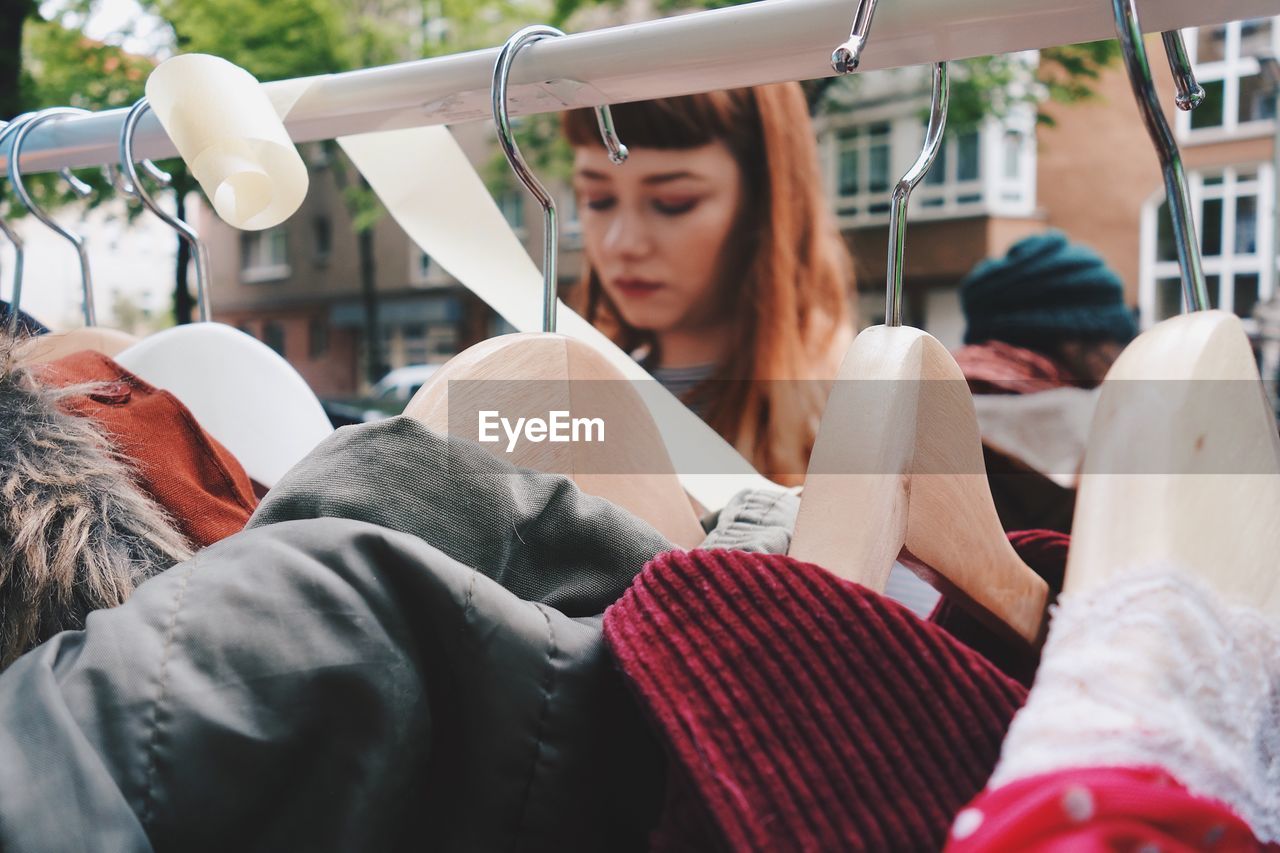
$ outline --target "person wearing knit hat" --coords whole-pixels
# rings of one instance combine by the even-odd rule
[[[1006,530],[1037,528],[1070,531],[1074,505],[1073,470],[1062,470],[1081,456],[1096,395],[1086,390],[1099,384],[1124,346],[1138,334],[1134,318],[1125,303],[1123,282],[1096,252],[1055,230],[1020,240],[1002,257],[983,260],[962,280],[958,290],[966,320],[965,345],[954,354],[974,396],[982,425],[984,458],[996,508]]]
[[[973,362],[965,373],[971,382],[993,384],[1023,378],[1041,378],[1052,384],[1096,384],[1137,331],[1133,315],[1125,303],[1123,282],[1098,254],[1084,245],[1070,242],[1062,232],[1052,231],[1020,240],[1002,257],[983,260],[962,280],[959,289],[966,325],[964,344],[979,347],[976,351],[967,347],[956,355],[964,370],[966,358]],[[974,388],[1017,393],[1019,388]],[[1006,362],[1006,375],[1000,375],[997,362]],[[1025,349],[1028,353],[1013,353],[1010,348]],[[1008,346],[992,348],[990,341]]]

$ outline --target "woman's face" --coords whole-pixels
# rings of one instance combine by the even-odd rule
[[[612,165],[602,147],[576,147],[573,185],[577,198],[585,251],[606,292],[628,325],[658,333],[694,329],[715,323],[724,314],[717,310],[715,290],[721,251],[734,222],[742,195],[740,168],[723,142],[714,142],[697,148],[673,150],[633,148],[625,165]]]

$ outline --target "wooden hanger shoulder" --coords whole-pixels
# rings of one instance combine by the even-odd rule
[[[585,343],[558,334],[517,333],[486,340],[458,354],[429,378],[403,412],[433,430],[478,441],[496,457],[520,467],[569,475],[583,491],[602,497],[644,519],[677,546],[694,548],[705,535],[679,481],[657,427],[636,388],[602,355]],[[593,425],[585,425],[574,440],[555,443],[548,440],[509,440],[506,428],[488,431],[499,441],[481,441],[481,412],[497,413],[486,418],[490,426],[501,416],[509,427],[521,418],[547,420],[556,411],[569,413],[570,418],[598,419],[603,424],[597,433]]]
[[[1260,383],[1254,356],[1240,320],[1225,311],[1200,311],[1168,319],[1139,336],[1123,352],[1104,380],[1088,444],[1076,507],[1065,590],[1095,588],[1127,570],[1165,564],[1193,573],[1232,600],[1280,617],[1280,455],[1275,421]]]
[[[973,401],[958,365],[941,342],[915,328],[876,326],[857,336],[841,367],[822,420],[806,480],[790,555],[824,566],[843,577],[883,592],[894,560],[904,550],[939,573],[929,581],[1002,622],[1031,642],[1039,637],[1048,592],[1046,583],[1018,558],[1001,526],[987,480]]]
[[[843,360],[825,407],[810,459],[789,555],[823,566],[838,575],[879,591],[884,590],[892,565],[906,540],[907,496],[914,444],[915,401],[908,387],[921,371],[923,348],[916,329],[875,327],[858,334]]]
[[[101,353],[111,358],[138,342],[138,338],[122,331],[100,326],[93,326],[45,334],[31,338],[21,345],[17,357],[21,364],[31,365],[53,361],[74,353],[89,350]]]

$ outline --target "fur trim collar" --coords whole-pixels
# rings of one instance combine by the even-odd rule
[[[13,354],[18,341],[0,335],[0,667],[6,667],[21,654],[63,629],[80,628],[90,611],[120,605],[143,580],[190,556],[190,549],[163,512],[132,480],[127,463],[115,456],[96,423],[64,412],[57,403],[65,397],[85,393],[86,385],[59,389],[44,387],[28,369],[18,365]]]

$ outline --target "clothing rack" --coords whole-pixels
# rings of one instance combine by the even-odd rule
[[[762,0],[757,3],[602,29],[539,42],[522,52],[511,77],[510,113],[517,115],[834,75],[828,57],[848,34],[856,4],[847,0]],[[287,101],[302,93],[287,115],[286,127],[296,143],[383,130],[484,119],[490,115],[489,86],[498,47],[483,50],[356,71],[267,84],[273,99]],[[860,70],[867,71],[1115,38],[1115,26],[1110,3],[1100,0],[895,0],[881,4]],[[32,132],[23,149],[22,170],[31,173],[116,163],[121,126],[127,111],[120,109],[45,124]],[[1154,32],[1277,14],[1278,0],[1147,0],[1139,5],[1145,31]],[[152,114],[140,122],[135,139],[136,156],[158,159],[178,153]],[[7,153],[0,157],[0,168],[7,167]]]

